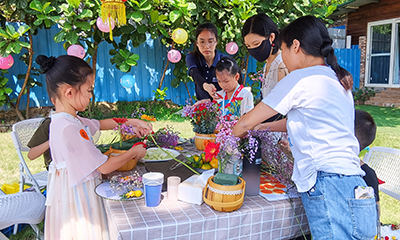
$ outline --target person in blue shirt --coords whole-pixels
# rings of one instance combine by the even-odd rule
[[[195,83],[195,91],[197,100],[210,99],[220,99],[216,94],[217,91],[221,90],[215,75],[215,69],[216,65],[221,58],[225,56],[217,51],[216,48],[218,41],[218,32],[216,26],[211,23],[202,23],[196,29],[196,41],[194,47],[194,51],[190,53],[186,56],[186,63],[188,68],[189,74],[193,79]]]

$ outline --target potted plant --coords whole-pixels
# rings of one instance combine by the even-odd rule
[[[212,102],[204,102],[198,104],[192,105],[188,105],[183,108],[182,116],[189,118],[191,123],[193,127],[193,130],[195,134],[195,145],[197,149],[202,151],[205,150],[204,143],[205,140],[210,140],[215,141],[215,132],[216,126],[219,120],[219,116],[218,105]]]

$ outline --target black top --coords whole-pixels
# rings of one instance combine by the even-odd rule
[[[43,120],[41,124],[35,132],[31,139],[30,140],[27,145],[30,148],[35,147],[49,140],[49,127],[51,119],[48,117]],[[47,169],[51,161],[51,155],[50,148],[43,153],[44,161],[46,167]]]
[[[379,190],[378,186],[379,184],[378,179],[374,170],[366,164],[365,163],[361,166],[362,170],[367,174],[363,177],[367,185],[372,187],[374,190],[376,202],[379,202]]]
[[[193,79],[195,83],[195,89],[197,100],[208,99],[212,99],[208,92],[203,89],[203,83],[211,83],[216,87],[217,91],[221,90],[221,89],[216,78],[215,72],[215,68],[219,60],[223,57],[225,57],[225,55],[217,51],[212,66],[208,66],[206,62],[204,57],[200,54],[200,58],[196,58],[192,53],[187,54],[186,59],[186,63],[188,68],[189,74]]]

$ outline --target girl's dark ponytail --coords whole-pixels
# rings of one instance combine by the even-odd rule
[[[334,53],[334,49],[332,47],[332,41],[326,28],[322,21],[313,16],[305,16],[300,18],[299,18],[294,21],[281,31],[281,40],[286,43],[287,47],[289,47],[293,44],[293,40],[296,39],[300,42],[301,48],[308,54],[317,57],[321,57],[325,58],[326,64],[330,65],[335,72],[342,86],[347,90],[352,89],[353,84],[353,80],[351,75],[348,71],[338,65],[337,59]]]
[[[337,59],[334,53],[334,49],[332,47],[332,40],[330,37],[329,40],[325,41],[324,42],[321,48],[321,52],[322,56],[326,58],[326,63],[331,66],[331,67],[335,72],[341,84],[345,89],[345,90],[349,90],[352,89],[353,84],[353,80],[352,76],[347,70],[343,68],[338,64]]]

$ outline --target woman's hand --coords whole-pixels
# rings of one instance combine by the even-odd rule
[[[130,152],[133,154],[133,158],[138,160],[143,158],[146,154],[147,151],[145,147],[143,146],[145,145],[140,144],[138,145],[137,145],[131,148],[129,151]]]
[[[205,83],[203,85],[203,89],[208,92],[211,97],[216,100],[222,98],[215,93],[217,93],[217,89],[216,88],[213,84]]]
[[[152,124],[142,120],[136,119],[129,119],[126,125],[131,125],[135,127],[134,131],[137,136],[140,137],[147,135],[153,131]]]

